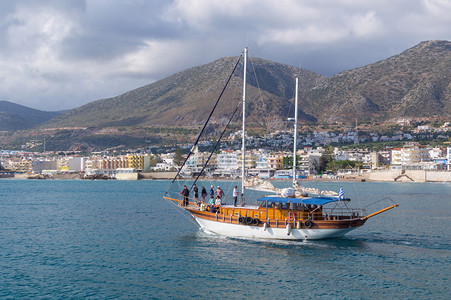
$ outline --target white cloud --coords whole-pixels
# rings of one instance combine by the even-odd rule
[[[423,0],[423,4],[426,10],[432,14],[436,16],[438,16],[442,18],[448,18],[449,21],[451,10],[451,1],[447,0]]]
[[[381,33],[382,27],[381,21],[376,17],[376,13],[374,11],[370,11],[364,15],[356,15],[351,18],[349,24],[350,31],[357,37],[362,37],[364,38],[374,36]]]
[[[19,0],[11,2],[0,2],[0,98],[46,110],[73,108],[97,99],[114,96],[189,67],[210,62],[223,56],[238,55],[246,44],[251,46],[251,51],[265,58],[296,66],[300,59],[307,60],[307,66],[314,71],[331,74],[391,56],[413,46],[423,40],[451,38],[450,0],[383,0],[374,2],[363,0],[329,0],[319,1],[297,0],[228,0],[122,1],[40,1]]]
[[[298,45],[306,43],[309,44],[327,44],[341,40],[346,33],[342,30],[332,29],[327,27],[321,26],[309,26],[305,28],[291,29],[269,30],[261,34],[258,40],[259,44],[262,45],[272,43],[282,44],[289,45]]]

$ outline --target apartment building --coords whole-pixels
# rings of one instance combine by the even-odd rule
[[[184,169],[185,170],[191,172],[200,172],[206,163],[210,153],[203,152],[199,152],[196,147],[195,151],[190,155],[190,156],[186,162]]]
[[[248,169],[255,168],[257,164],[258,156],[255,152],[251,151],[245,153],[245,169]],[[242,165],[242,152],[237,152],[238,158],[237,162],[238,164],[238,168],[241,169]]]
[[[101,158],[97,160],[97,168],[92,168],[95,169],[100,169],[111,170],[119,168],[128,168],[129,166],[129,160],[125,157],[107,157],[105,158]]]
[[[429,161],[429,150],[424,146],[417,144],[408,144],[401,148],[396,148],[392,149],[392,158],[391,165],[409,165],[418,163],[426,161]]]
[[[69,162],[69,171],[79,172],[84,171],[86,167],[85,166],[86,158],[84,157],[69,157],[68,164]]]
[[[239,159],[237,153],[236,153],[232,151],[224,150],[220,152],[222,153],[217,154],[216,159],[216,170],[220,171],[231,170],[237,170],[239,167],[238,161]]]
[[[128,167],[124,167],[127,168],[132,168],[138,170],[148,171],[150,168],[150,156],[148,155],[136,155],[129,154],[126,158],[128,162]]]
[[[283,157],[284,157],[283,153],[272,153],[274,154],[270,154],[267,158],[267,161],[269,168],[277,170],[279,170],[283,169]]]
[[[298,151],[297,152],[297,156],[299,160],[297,169],[301,171],[302,171],[302,176],[309,176],[313,174],[317,174],[317,166],[319,166],[320,161],[321,153],[312,151],[304,150],[300,150]]]
[[[60,171],[68,172],[69,170],[69,159],[68,157],[64,157],[62,158],[58,158],[57,161],[57,170]]]
[[[12,170],[19,173],[30,173],[32,172],[33,160],[30,158],[21,158],[19,159],[10,159],[8,163]]]
[[[57,160],[55,159],[36,159],[38,160],[33,160],[32,165],[32,172],[36,174],[39,174],[43,172],[41,171],[48,170],[57,170]]]

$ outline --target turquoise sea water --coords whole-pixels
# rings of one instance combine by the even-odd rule
[[[411,183],[330,183],[330,189],[337,190],[343,185],[346,195],[353,197],[355,206],[364,206],[387,195],[399,203],[400,207],[370,219],[365,225],[340,239],[299,242],[275,242],[233,239],[202,233],[186,214],[161,198],[168,185],[168,181],[56,181],[0,180],[0,298],[10,299],[27,298],[61,299],[76,298],[109,299],[163,299],[184,298],[271,299],[280,298],[359,299],[404,298],[449,299],[451,271],[451,184]],[[323,187],[324,183],[309,183],[309,186]],[[220,183],[229,186],[234,183]],[[289,184],[282,182],[278,186]]]

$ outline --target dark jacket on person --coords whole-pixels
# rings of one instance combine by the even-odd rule
[[[185,189],[183,189],[181,193],[184,197],[188,197],[190,192],[189,191],[187,188]]]
[[[198,188],[196,185],[193,189],[195,198],[198,198]]]

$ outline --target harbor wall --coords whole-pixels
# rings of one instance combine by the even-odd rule
[[[451,182],[451,171],[428,171],[426,174],[426,181],[437,182]]]
[[[410,171],[405,171],[404,181],[410,182],[408,181],[419,182],[426,182],[426,172],[428,171],[420,170],[408,170]],[[398,180],[395,181],[398,181],[402,178],[402,174],[401,176]]]
[[[118,180],[137,180],[138,178],[138,173],[136,172],[132,172],[134,173],[117,173],[115,177]]]
[[[139,175],[139,179],[172,179],[176,176],[177,172],[140,172]]]
[[[407,170],[403,173],[400,171],[375,171],[364,174],[367,180],[376,181],[386,181],[409,182],[451,182],[451,172],[447,171],[436,171],[414,170]]]

